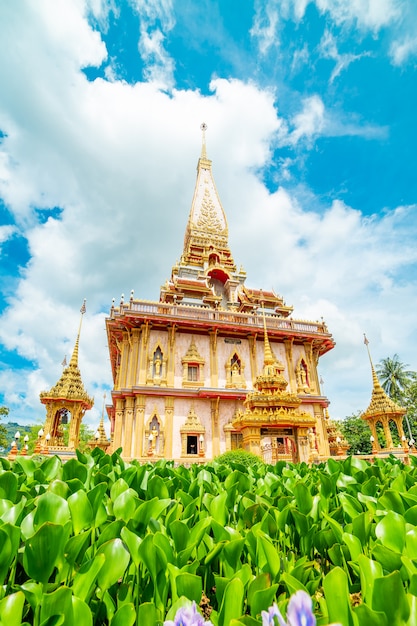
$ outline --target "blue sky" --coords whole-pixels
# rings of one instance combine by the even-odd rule
[[[63,357],[71,354],[77,330],[80,304],[87,298],[80,348],[80,367],[86,387],[97,403],[85,420],[97,424],[104,394],[111,386],[104,321],[113,298],[134,289],[137,298],[155,300],[181,251],[201,142],[199,125],[207,122],[207,146],[220,196],[229,221],[230,243],[236,263],[247,269],[247,286],[276,290],[294,307],[294,318],[315,320],[323,316],[338,345],[319,362],[332,417],[339,419],[368,406],[372,382],[362,335],[366,331],[374,361],[394,354],[417,371],[415,316],[416,308],[417,223],[416,124],[417,5],[411,0],[204,0],[30,0],[0,5],[0,369],[0,402],[10,407],[12,421],[40,423],[45,418],[38,392],[51,387],[60,376]]]

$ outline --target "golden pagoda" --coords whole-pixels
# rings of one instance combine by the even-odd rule
[[[202,150],[197,166],[197,176],[181,256],[172,268],[170,277],[160,289],[159,301],[136,300],[133,290],[128,301],[122,297],[118,306],[113,303],[106,325],[113,379],[112,404],[107,408],[111,424],[111,450],[121,448],[124,459],[173,459],[179,462],[194,462],[215,457],[224,451],[239,447],[256,450],[264,456],[264,447],[271,437],[276,437],[277,447],[284,435],[277,432],[280,416],[288,416],[285,422],[286,434],[293,458],[310,459],[310,439],[319,459],[330,455],[324,415],[329,400],[321,393],[317,371],[318,359],[334,347],[334,342],[324,322],[298,320],[291,318],[292,308],[275,292],[247,287],[245,270],[237,268],[228,243],[228,224],[214,181],[211,161],[207,158],[205,128],[202,124]],[[261,393],[273,397],[272,403],[262,406],[262,410],[275,412],[275,422],[266,418],[258,429],[259,442],[237,417],[243,409],[261,410],[253,393]],[[301,450],[306,437],[305,453]],[[264,372],[273,369],[273,376]]]
[[[408,445],[403,428],[403,417],[406,412],[405,408],[401,407],[389,398],[380,384],[374,368],[369,349],[369,342],[364,335],[364,342],[367,349],[371,367],[373,386],[371,401],[367,409],[361,414],[361,418],[367,422],[371,431],[372,452],[375,453],[381,452],[381,446],[378,437],[377,427],[378,421],[382,426],[384,431],[385,441],[384,451],[395,451],[399,449],[394,446],[390,429],[389,422],[393,421],[397,429],[401,443],[400,447],[408,451]]]
[[[298,410],[302,402],[297,394],[287,390],[288,383],[282,374],[284,366],[274,355],[270,345],[264,316],[264,359],[263,370],[256,378],[254,385],[254,390],[248,393],[243,403],[245,410],[239,410],[233,422],[233,427],[242,434],[243,448],[273,463],[280,459],[286,459],[294,462],[301,461],[310,462],[319,456],[316,435],[316,418],[308,412]]]
[[[84,300],[81,310],[81,317],[76,341],[69,365],[65,367],[59,381],[48,391],[40,392],[41,403],[45,405],[47,414],[39,444],[44,452],[51,452],[62,454],[74,452],[79,442],[79,434],[81,422],[86,411],[92,408],[94,401],[87,393],[84,387],[78,365],[78,359],[79,343],[82,321],[86,309]],[[69,424],[68,444],[64,445],[63,430],[63,424]]]

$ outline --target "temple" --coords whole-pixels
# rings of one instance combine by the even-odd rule
[[[388,397],[381,385],[376,374],[369,349],[369,343],[365,335],[364,340],[367,350],[371,368],[373,385],[371,401],[367,409],[361,414],[361,418],[368,423],[371,433],[370,439],[372,446],[372,453],[377,454],[384,452],[398,452],[398,447],[404,449],[407,453],[409,449],[409,443],[405,435],[403,427],[403,418],[406,413],[406,409],[395,403],[392,399]],[[394,446],[389,422],[393,422],[397,431],[400,442],[399,446]],[[378,424],[382,425],[383,433],[379,436],[377,428]],[[412,447],[414,443],[410,431],[410,443]]]
[[[45,405],[47,414],[45,423],[38,441],[38,452],[47,453],[55,453],[61,456],[74,454],[79,442],[79,437],[81,422],[86,411],[92,408],[94,401],[85,390],[78,364],[79,343],[83,316],[86,310],[85,299],[80,311],[81,315],[77,337],[69,365],[64,367],[63,373],[57,383],[48,391],[40,392],[41,403]],[[68,429],[68,441],[64,434],[64,424]]]
[[[180,260],[173,267],[169,278],[161,288],[159,302],[135,299],[133,290],[128,300],[112,306],[106,324],[113,380],[112,403],[107,408],[111,423],[112,439],[111,450],[121,448],[124,459],[149,460],[163,458],[186,462],[211,459],[228,450],[244,448],[271,462],[281,459],[310,462],[330,457],[326,415],[327,399],[321,392],[317,369],[319,358],[335,346],[325,323],[292,319],[292,308],[276,293],[246,286],[246,272],[237,268],[228,241],[228,224],[214,181],[211,161],[207,158],[205,135],[206,126],[202,125],[203,137],[201,154],[197,167],[197,177]]]

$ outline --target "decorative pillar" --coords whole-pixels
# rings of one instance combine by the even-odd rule
[[[145,406],[146,398],[142,395],[137,395],[135,401],[135,431],[134,438],[133,457],[138,458],[142,456],[142,446],[143,440],[144,422]]]
[[[260,427],[252,426],[245,426],[241,428],[243,446],[244,450],[248,451],[262,458],[260,443]]]
[[[251,371],[252,387],[257,376],[257,369],[256,346],[256,342],[257,334],[255,333],[254,335],[250,335],[248,338],[250,358]]]
[[[391,432],[389,426],[389,420],[385,415],[382,419],[383,428],[387,446],[387,449],[393,449],[393,444]]]
[[[122,433],[124,429],[124,405],[125,403],[123,398],[117,398],[116,403],[115,422],[113,444],[113,451],[117,450],[118,448],[122,447]]]
[[[136,328],[132,329],[131,352],[131,357],[129,361],[129,374],[127,384],[129,388],[136,386],[138,383],[137,379],[138,371],[139,348],[140,334],[140,329]]]
[[[298,457],[299,455],[298,461],[308,463],[310,454],[309,455],[310,450],[308,434],[308,429],[303,427],[299,427],[297,435],[298,453]]]
[[[167,383],[167,387],[174,387],[175,383],[175,351],[176,329],[176,325],[174,324],[168,328],[168,360]]]
[[[316,432],[318,440],[318,452],[320,457],[328,458],[330,455],[330,449],[327,435],[327,431],[325,419],[323,409],[320,405],[314,404],[314,414],[316,421]]]
[[[219,404],[220,398],[219,397],[211,400],[211,406],[212,444],[212,458],[220,454],[220,448],[219,425]]]
[[[172,458],[173,452],[173,426],[174,404],[174,397],[166,397],[165,400],[165,447],[164,454],[166,458]]]
[[[314,394],[317,393],[318,385],[316,364],[313,362],[312,347],[311,342],[304,342],[305,356],[308,368],[309,376],[309,384],[310,392]]]
[[[150,330],[150,326],[149,322],[142,324],[141,329],[140,351],[139,358],[139,368],[138,381],[139,385],[145,385],[147,377],[148,356],[149,342]]]
[[[123,331],[123,339],[121,347],[121,359],[119,377],[119,384],[121,390],[126,387],[127,372],[128,368],[129,354],[130,350],[129,349],[129,335],[127,331]]]
[[[210,340],[210,370],[211,388],[218,388],[218,370],[217,347],[217,329],[209,332]]]
[[[123,454],[124,458],[132,459],[132,442],[133,425],[134,409],[134,397],[130,396],[126,398],[125,405],[125,410],[124,417],[125,427],[124,429],[122,447],[123,445]]]
[[[284,342],[287,365],[289,376],[289,387],[290,387],[289,391],[295,393],[297,389],[297,385],[296,383],[294,367],[293,358],[293,338],[285,339]]]

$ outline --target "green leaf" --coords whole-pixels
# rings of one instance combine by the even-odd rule
[[[0,499],[5,499],[10,501],[14,503],[16,500],[17,491],[18,487],[18,482],[17,477],[15,473],[11,471],[6,471],[0,474]]]
[[[137,621],[138,625],[154,626],[155,623],[158,617],[158,612],[154,603],[152,602],[147,602],[141,604],[138,609],[137,617]]]
[[[84,529],[90,527],[93,523],[94,519],[93,510],[89,499],[85,491],[80,490],[70,495],[67,501],[71,515],[74,533],[76,534],[80,533]]]
[[[409,617],[410,610],[400,573],[396,571],[384,577],[375,580],[372,601],[372,606],[375,611],[383,612],[387,616],[389,626],[400,626],[406,623]]]
[[[131,602],[120,607],[115,614],[110,622],[111,626],[133,626],[136,620],[136,613],[134,605]]]
[[[57,525],[62,525],[71,519],[71,515],[67,501],[62,497],[50,492],[43,493],[45,494],[40,495],[37,501],[37,506],[34,518],[34,525],[35,529],[38,528],[47,522],[50,522]]]
[[[176,551],[179,552],[186,548],[190,534],[189,529],[185,522],[178,520],[174,520],[167,528],[173,539]]]
[[[76,596],[72,595],[72,606],[75,626],[92,626],[93,622],[93,616],[91,611],[88,605],[83,601]]]
[[[72,626],[73,622],[72,596],[72,592],[70,588],[62,586],[51,593],[47,593],[43,594],[40,612],[40,620],[41,624],[58,616],[64,616],[65,621],[64,623],[69,626]]]
[[[304,482],[299,481],[295,486],[293,491],[295,497],[298,510],[305,515],[308,515],[312,509],[313,501],[310,491]]]
[[[387,617],[384,612],[377,612],[373,610],[365,604],[361,604],[353,609],[354,613],[357,617],[360,625],[369,626],[389,626],[388,622]]]
[[[126,523],[133,517],[136,510],[140,502],[139,499],[133,489],[128,488],[128,489],[122,492],[114,501],[113,506],[113,510],[114,514],[117,519],[123,519]]]
[[[202,596],[202,580],[200,576],[195,575],[188,573],[181,573],[177,575],[176,580],[177,592],[179,596],[185,596],[190,600],[194,600],[198,605],[200,601]]]
[[[219,626],[229,626],[231,620],[239,618],[242,615],[243,607],[244,587],[242,581],[236,578],[230,581],[227,585],[223,595],[223,598],[219,613]]]
[[[61,556],[66,535],[65,535],[63,526],[47,522],[42,525],[33,536],[26,541],[23,559],[23,565],[28,576],[36,581],[44,583],[48,581],[57,562]]]
[[[375,579],[383,576],[383,571],[380,563],[361,554],[357,559],[360,571],[361,589],[364,601],[372,607],[372,600],[374,584]]]
[[[262,610],[266,610],[270,606],[272,605],[278,589],[278,584],[275,584],[270,587],[265,589],[260,589],[254,592],[252,596],[252,601],[250,605],[251,613],[252,617],[256,617],[260,614]]]
[[[323,587],[329,616],[329,622],[341,623],[344,626],[353,626],[354,622],[349,600],[349,592],[346,573],[339,567],[336,567],[325,576],[323,583]]]
[[[22,622],[22,615],[25,598],[23,591],[18,591],[18,592],[8,595],[0,601],[0,622],[8,626],[20,626]]]
[[[126,527],[121,528],[121,538],[125,543],[128,549],[133,562],[138,569],[141,558],[140,557],[139,550],[142,539],[135,533],[130,530]]]
[[[405,543],[405,522],[403,516],[393,511],[389,511],[376,526],[375,531],[377,537],[385,547],[395,552],[402,553]]]
[[[121,539],[115,538],[103,544],[99,549],[96,556],[105,555],[105,564],[99,569],[97,580],[99,586],[103,592],[119,580],[124,574],[129,563],[130,557],[129,553]]]
[[[363,553],[362,545],[359,539],[355,535],[348,533],[344,532],[342,536],[343,541],[347,546],[349,550],[351,559],[352,560],[356,561],[359,555]]]
[[[225,526],[228,520],[228,510],[226,506],[227,492],[224,491],[213,498],[210,504],[209,509],[210,514],[216,522],[221,525]]]
[[[375,544],[372,550],[372,555],[383,567],[385,571],[386,569],[389,573],[400,569],[402,564],[401,555],[380,544]]]
[[[298,590],[302,590],[308,593],[308,592],[304,584],[298,579],[287,572],[284,572],[281,577],[281,579],[287,587],[290,595],[297,592]]]
[[[73,584],[73,593],[80,599],[84,601],[88,601],[93,590],[98,574],[105,563],[105,554],[97,554],[95,558],[83,564],[79,571],[78,571]]]
[[[407,556],[411,559],[417,559],[417,528],[410,528],[406,533],[406,552]]]
[[[257,540],[257,548],[258,566],[261,571],[270,573],[273,580],[274,580],[278,573],[280,568],[280,563],[279,556],[275,547],[267,538],[258,535]]]
[[[62,475],[64,482],[75,478],[81,481],[81,483],[85,484],[87,479],[88,473],[86,466],[77,459],[74,458],[67,461],[63,464],[63,470]]]

